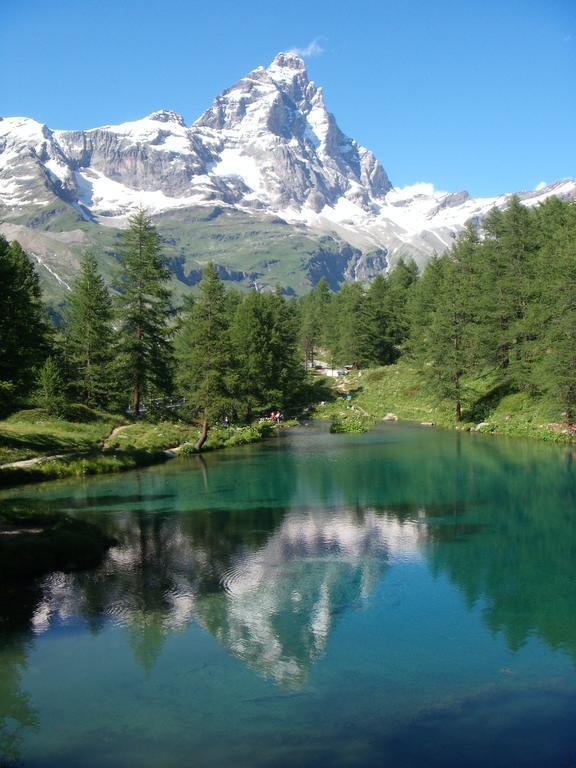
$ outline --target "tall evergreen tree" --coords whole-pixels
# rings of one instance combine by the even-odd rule
[[[377,365],[387,365],[395,361],[397,357],[396,340],[396,334],[397,324],[392,317],[392,306],[390,294],[390,285],[387,279],[382,275],[377,275],[372,282],[365,296],[365,312],[369,345],[369,360]]]
[[[344,365],[351,365],[359,368],[369,364],[371,360],[370,336],[366,313],[365,298],[363,290],[359,283],[344,284],[336,299],[335,305],[338,334],[336,356],[338,363]]]
[[[298,356],[298,320],[295,306],[288,303],[280,294],[264,294],[253,292],[247,295],[238,309],[232,330],[232,339],[238,354],[242,398],[246,404],[248,418],[254,410],[268,410],[274,407],[285,409],[297,401],[304,378],[304,371]]]
[[[50,415],[61,417],[65,415],[67,402],[66,389],[59,362],[55,357],[49,356],[38,371],[38,398],[41,404]]]
[[[73,369],[75,387],[85,403],[92,405],[108,405],[115,388],[113,362],[114,358],[112,320],[112,301],[108,290],[98,270],[96,258],[92,253],[86,253],[82,259],[80,275],[74,283],[65,308],[65,327],[67,352]]]
[[[202,428],[196,449],[201,450],[213,421],[234,412],[236,408],[236,377],[229,332],[229,312],[224,285],[219,278],[215,266],[211,263],[206,267],[200,286],[200,295],[185,311],[176,340],[177,372],[177,382],[179,390],[185,397],[200,419]]]
[[[340,320],[339,309],[340,305],[339,294],[329,292],[327,296],[327,301],[323,304],[322,319],[322,345],[327,354],[329,366],[334,369],[338,356],[339,339],[340,329]]]
[[[171,276],[161,250],[159,235],[146,212],[142,209],[129,219],[129,227],[123,234],[121,268],[118,285],[120,293],[117,303],[119,326],[118,332],[120,369],[131,390],[131,403],[133,411],[137,416],[140,412],[142,397],[147,394],[163,394],[171,391],[173,358],[169,320],[172,310],[170,293],[166,286]]]
[[[426,265],[421,276],[415,284],[411,292],[407,307],[407,311],[410,327],[408,348],[417,358],[425,359],[427,349],[430,339],[430,330],[432,321],[440,299],[440,291],[444,274],[444,260],[435,254]]]
[[[536,301],[532,309],[534,322],[542,330],[535,342],[538,353],[532,371],[532,378],[538,389],[549,392],[560,404],[568,427],[572,429],[576,419],[576,206],[565,203],[546,203],[545,209],[536,212],[546,233],[537,270]]]
[[[326,279],[322,277],[314,289],[301,300],[300,308],[301,312],[300,325],[300,339],[306,362],[312,366],[316,355],[320,348],[326,345],[327,336],[326,327],[328,320],[328,310],[331,300],[331,293]]]
[[[483,282],[481,289],[486,309],[483,319],[485,350],[489,351],[488,361],[507,371],[510,382],[518,388],[523,388],[528,380],[527,370],[530,364],[530,344],[532,331],[529,320],[529,308],[533,283],[534,256],[537,246],[537,239],[530,211],[514,196],[504,212],[494,209],[483,224],[487,237],[481,252],[483,267]]]
[[[407,309],[412,288],[418,278],[418,268],[414,260],[405,261],[402,257],[394,268],[389,272],[387,279],[389,287],[389,293],[387,313],[389,318],[390,328],[390,337],[396,348],[396,358],[400,353],[400,349],[407,339],[410,331],[410,319]]]
[[[8,410],[16,401],[30,392],[35,382],[34,370],[46,357],[49,347],[49,330],[41,300],[41,291],[38,277],[32,264],[18,242],[14,241],[10,246],[0,235],[0,409]]]
[[[419,349],[429,381],[441,398],[451,400],[454,404],[456,422],[461,422],[464,393],[463,378],[474,369],[476,358],[476,346],[474,300],[475,290],[474,253],[478,240],[474,229],[469,227],[449,253],[435,262],[432,273],[436,284],[437,298],[430,314],[430,328],[425,345],[420,344]]]

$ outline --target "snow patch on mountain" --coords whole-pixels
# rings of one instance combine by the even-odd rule
[[[157,150],[184,154],[190,151],[190,136],[189,131],[186,127],[182,116],[168,110],[160,110],[144,118],[116,125],[108,125],[92,130],[91,133],[99,131],[112,133],[125,138],[130,143],[134,145],[143,144],[149,144]],[[65,137],[67,132],[56,132]]]
[[[256,193],[263,198],[267,198],[267,193],[262,178],[262,169],[258,165],[254,157],[244,153],[241,149],[230,147],[221,151],[219,161],[209,172],[215,176],[228,177],[238,176],[246,186],[254,193]]]
[[[322,89],[309,79],[303,59],[291,52],[279,54],[267,68],[259,66],[216,98],[210,107],[188,128],[180,114],[163,108],[141,119],[82,131],[53,130],[29,118],[0,118],[0,205],[9,210],[50,206],[62,201],[100,222],[118,224],[142,205],[154,213],[215,204],[251,213],[270,214],[318,232],[336,236],[365,251],[377,249],[386,251],[392,264],[396,254],[412,253],[420,262],[451,245],[456,234],[469,219],[481,219],[494,206],[505,207],[511,195],[474,199],[466,192],[451,193],[434,189],[432,184],[421,182],[403,188],[393,187],[383,167],[371,152],[340,132],[334,117],[326,108]],[[576,197],[576,184],[572,179],[539,186],[535,190],[519,195],[526,205],[535,205],[552,195],[568,198]]]

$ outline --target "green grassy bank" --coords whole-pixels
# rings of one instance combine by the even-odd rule
[[[194,426],[180,422],[162,421],[155,423],[144,421],[128,423],[120,416],[90,409],[83,406],[71,407],[67,418],[54,418],[41,409],[28,409],[14,414],[0,423],[0,488],[67,477],[76,477],[124,471],[164,461],[170,457],[170,452],[195,453],[194,446],[200,431]],[[211,429],[203,451],[239,446],[259,441],[274,433],[269,423],[263,422],[245,426],[215,427]],[[5,466],[20,461],[29,461],[26,466]]]
[[[115,427],[123,423],[122,417],[82,406],[78,405],[69,407],[66,418],[57,418],[49,415],[42,408],[34,408],[18,411],[0,422],[0,465],[49,455],[88,452],[100,446]]]
[[[489,377],[465,382],[465,398],[462,422],[456,423],[453,403],[440,399],[431,392],[423,375],[406,361],[395,365],[352,372],[333,381],[333,398],[315,407],[314,416],[322,418],[332,418],[341,422],[353,417],[361,417],[366,421],[383,419],[390,414],[402,419],[445,427],[497,434],[522,436],[547,440],[571,442],[575,436],[567,434],[562,418],[562,409],[553,401],[544,397],[534,397],[525,392],[511,392],[502,386],[495,386]],[[353,396],[351,402],[344,399],[347,392]]]

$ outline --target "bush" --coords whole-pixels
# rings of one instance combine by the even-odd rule
[[[360,416],[355,415],[336,420],[330,425],[330,433],[362,433],[368,431],[368,424],[366,419]]]
[[[225,442],[225,446],[230,447],[244,445],[260,441],[266,436],[270,435],[272,430],[269,425],[261,424],[249,425],[251,426],[237,428],[233,430]]]
[[[202,450],[207,451],[230,447],[240,446],[258,442],[267,437],[271,436],[273,432],[271,425],[267,422],[263,422],[242,427],[232,427],[226,428],[218,426],[211,428],[208,434],[208,438]],[[197,453],[193,443],[188,443],[181,448],[181,453],[185,455],[191,455]]]

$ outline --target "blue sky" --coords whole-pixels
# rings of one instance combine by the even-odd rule
[[[176,109],[191,123],[210,104],[214,96],[259,64],[267,65],[278,51],[313,46],[307,61],[310,77],[324,88],[326,101],[343,131],[371,149],[381,161],[394,184],[401,186],[427,180],[450,192],[465,189],[478,196],[530,189],[541,182],[576,176],[576,0],[338,0],[273,2],[230,0],[165,0],[159,3],[148,0],[0,0],[0,115],[27,115],[56,128],[86,128],[138,118],[162,107]]]

